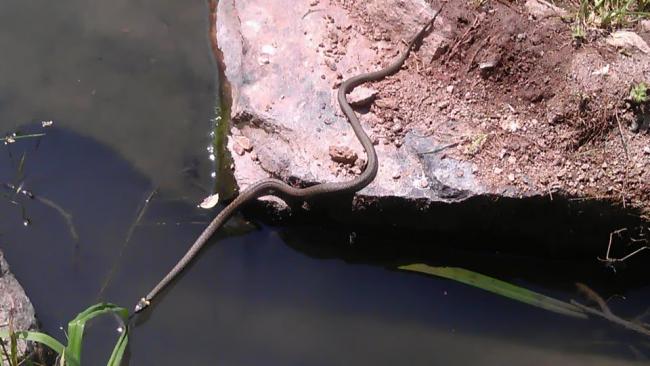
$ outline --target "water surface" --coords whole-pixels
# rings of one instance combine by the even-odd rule
[[[195,206],[215,186],[208,150],[214,115],[217,74],[208,43],[206,2],[120,1],[80,1],[54,2],[9,0],[0,2],[0,44],[3,50],[0,73],[0,132],[45,132],[47,136],[0,147],[0,182],[30,190],[35,199],[6,188],[0,206],[0,247],[35,305],[43,330],[63,340],[61,328],[78,312],[97,301],[107,300],[130,308],[166,273],[214,215]],[[396,265],[410,260],[463,266],[519,283],[564,300],[577,296],[572,282],[581,280],[608,294],[618,293],[627,297],[611,299],[611,307],[630,318],[644,311],[650,303],[650,288],[643,272],[614,275],[589,258],[579,262],[537,260],[486,253],[421,250],[423,242],[436,249],[436,237],[376,237],[360,231],[352,246],[349,240],[351,229],[329,224],[307,226],[273,227],[239,217],[204,250],[196,262],[158,300],[152,311],[139,318],[131,334],[128,365],[437,365],[543,365],[547,364],[598,365],[634,364],[648,359],[648,341],[603,322],[568,319],[452,282],[394,270]],[[111,318],[90,325],[84,352],[84,365],[104,364],[117,334]],[[135,222],[147,199],[154,192],[140,221]],[[40,128],[40,121],[54,120],[51,128]]]

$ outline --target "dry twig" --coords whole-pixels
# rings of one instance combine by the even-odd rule
[[[586,313],[600,317],[619,325],[627,329],[641,334],[646,336],[650,336],[650,330],[641,324],[624,319],[612,313],[602,297],[600,296],[593,290],[586,285],[581,283],[576,283],[578,290],[584,294],[588,299],[598,304],[600,310],[580,303],[574,300],[570,300],[572,304],[578,307]]]
[[[610,233],[610,236],[605,258],[597,257],[598,260],[605,263],[606,266],[611,268],[616,272],[616,266],[624,262],[628,259],[637,254],[645,250],[650,250],[650,246],[643,246],[638,248],[632,252],[622,257],[618,258],[613,258],[610,256],[613,239],[613,235],[619,235],[623,232],[627,231],[627,228],[621,228],[623,229],[616,230]]]

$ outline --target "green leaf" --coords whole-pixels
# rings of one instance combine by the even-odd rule
[[[128,310],[113,304],[107,303],[99,303],[88,308],[77,315],[77,317],[68,323],[68,334],[69,340],[66,349],[66,357],[68,358],[72,357],[81,362],[81,349],[84,331],[86,322],[98,316],[109,314],[115,314],[124,322],[126,322],[128,318]]]
[[[32,331],[21,331],[16,332],[17,338],[27,341],[31,341],[39,343],[44,345],[56,352],[58,354],[62,354],[64,347],[64,345],[54,338],[44,333]]]
[[[10,344],[10,354],[11,358],[10,363],[13,365],[18,365],[18,353],[17,342],[17,338],[16,334],[12,329],[11,318],[9,327],[10,333],[9,332]]]
[[[64,350],[65,346],[58,341],[54,338],[46,334],[40,332],[32,331],[19,331],[14,333],[16,338],[22,340],[36,342],[46,346],[54,351],[58,354],[62,354]],[[10,338],[9,332],[5,331],[0,331],[0,338],[5,339]],[[74,360],[70,365],[72,366],[76,365],[78,366],[78,362],[74,364]]]
[[[116,345],[106,366],[120,366],[122,361],[123,356],[128,342],[128,328],[125,328],[120,336]]]
[[[569,316],[580,318],[587,318],[587,315],[583,313],[581,309],[573,305],[515,285],[487,276],[461,268],[453,267],[435,267],[424,264],[410,264],[412,265],[400,266],[399,269],[427,274],[449,279],[488,291],[499,295],[553,312]]]

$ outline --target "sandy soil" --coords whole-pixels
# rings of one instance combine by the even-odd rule
[[[641,111],[628,100],[632,84],[650,80],[650,57],[637,49],[619,49],[607,44],[607,32],[589,32],[586,40],[579,44],[572,38],[570,22],[559,16],[535,13],[524,2],[491,1],[478,2],[450,0],[441,13],[441,29],[433,30],[438,36],[435,51],[430,59],[411,57],[401,72],[371,86],[377,90],[377,98],[362,119],[372,127],[373,138],[380,144],[400,146],[406,133],[410,131],[450,145],[443,154],[477,164],[474,174],[488,187],[512,187],[519,192],[548,192],[550,197],[559,192],[577,198],[603,198],[637,211],[646,217],[650,212],[650,139]],[[360,32],[379,44],[392,41],[384,21],[370,15],[363,0],[336,0],[358,21],[359,27],[338,27],[325,17],[324,21],[331,23],[327,47],[336,50],[338,44],[349,38],[350,32]],[[398,50],[388,47],[384,63],[389,62]],[[643,40],[650,41],[648,30],[635,29]],[[424,39],[422,47],[432,38]]]

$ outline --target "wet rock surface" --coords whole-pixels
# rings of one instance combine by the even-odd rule
[[[579,197],[581,202],[594,200],[617,206],[631,207],[639,219],[647,211],[649,173],[647,156],[648,136],[624,130],[626,145],[621,145],[618,130],[609,127],[592,135],[585,132],[587,122],[575,97],[579,91],[590,94],[591,108],[618,95],[620,103],[612,101],[611,106],[624,109],[622,93],[630,89],[626,80],[648,76],[650,59],[642,50],[620,58],[603,38],[582,49],[572,49],[570,30],[560,19],[565,12],[547,2],[530,0],[524,4],[483,3],[477,7],[453,0],[435,21],[435,26],[397,74],[367,85],[355,97],[359,119],[376,147],[380,165],[376,179],[357,194],[349,210],[361,212],[369,220],[371,210],[390,216],[410,207],[410,222],[423,218],[422,227],[437,219],[424,219],[426,211],[445,212],[450,204],[462,204],[473,199],[494,203],[493,214],[502,210],[498,198],[553,200],[559,197]],[[366,156],[336,101],[336,89],[345,78],[384,67],[404,49],[404,44],[440,7],[423,1],[374,0],[296,1],[288,8],[283,0],[218,2],[217,37],[232,98],[232,136],[227,144],[234,158],[233,173],[241,189],[271,175],[300,186],[323,182],[348,180],[361,172]],[[607,77],[595,72],[610,64]],[[621,113],[624,126],[634,117]],[[239,142],[244,136],[251,145],[246,148]],[[601,155],[584,153],[597,149]],[[623,180],[621,173],[635,178]]]
[[[14,331],[23,330],[34,329],[37,325],[34,308],[23,289],[14,276],[9,270],[9,266],[0,250],[0,330],[8,330],[8,326],[11,319]],[[24,353],[27,347],[25,343],[19,342],[20,353]]]

